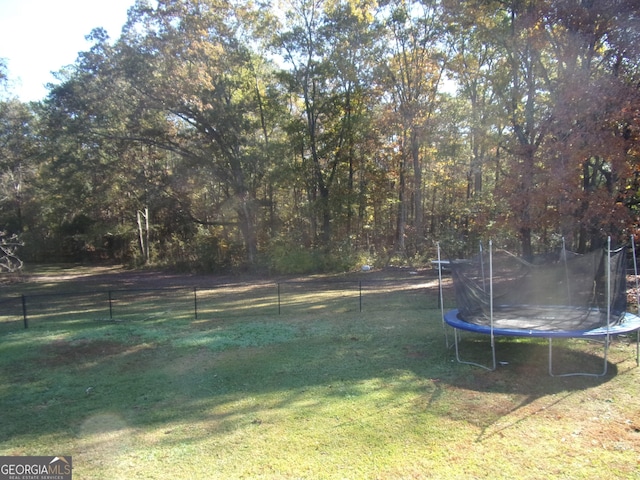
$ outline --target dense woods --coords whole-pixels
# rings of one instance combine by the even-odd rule
[[[98,27],[89,35],[93,46],[60,71],[45,100],[23,104],[4,89],[0,103],[0,229],[4,238],[19,242],[22,259],[39,262],[56,260],[149,262],[205,271],[256,269],[283,273],[348,269],[365,263],[420,262],[432,258],[436,241],[452,255],[466,255],[486,238],[528,257],[555,248],[563,237],[576,252],[597,248],[608,234],[621,242],[638,229],[640,166],[640,4],[635,0],[380,0],[286,0],[274,4],[229,0],[138,0],[128,13],[128,21],[115,39]]]

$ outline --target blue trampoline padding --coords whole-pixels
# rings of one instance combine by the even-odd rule
[[[607,335],[607,328],[603,327],[587,330],[541,330],[499,327],[494,322],[493,335],[500,336],[535,337],[546,338],[585,338],[602,337]],[[459,318],[457,308],[446,312],[444,318],[445,322],[453,328],[459,329],[481,334],[491,334],[491,329],[490,325],[479,324],[471,323]],[[618,335],[640,330],[640,317],[629,312],[625,312],[621,320],[615,325],[609,327],[608,332],[611,335]]]

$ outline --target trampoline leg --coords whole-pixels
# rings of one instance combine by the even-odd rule
[[[548,367],[549,375],[553,377],[583,376],[587,376],[600,377],[606,375],[608,370],[608,359],[609,339],[606,339],[603,341],[604,345],[604,362],[603,369],[601,373],[596,373],[580,372],[560,374],[553,374],[553,353],[552,338],[548,338],[549,342],[549,363]]]
[[[469,361],[461,360],[459,352],[459,336],[458,329],[454,327],[454,342],[457,362],[463,364],[479,367],[491,371],[496,371],[496,365],[495,344],[492,340],[491,344],[492,354],[492,359],[493,363],[492,366],[488,366],[473,362]]]

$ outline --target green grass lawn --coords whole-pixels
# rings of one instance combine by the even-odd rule
[[[252,478],[365,479],[426,478],[432,479],[505,478],[640,478],[640,369],[635,366],[635,343],[623,339],[611,345],[609,373],[605,378],[576,377],[556,378],[547,376],[547,344],[522,340],[498,341],[498,359],[509,362],[493,372],[455,363],[453,351],[446,348],[440,314],[424,285],[394,289],[385,284],[378,290],[370,285],[362,312],[351,303],[332,308],[337,296],[320,288],[305,308],[266,314],[239,314],[235,302],[231,316],[216,301],[217,310],[204,308],[197,319],[162,305],[159,314],[127,317],[124,321],[99,321],[103,313],[75,311],[65,322],[65,311],[57,311],[55,322],[40,318],[28,329],[3,329],[0,338],[0,455],[73,455],[74,479]],[[600,347],[582,342],[558,343],[559,359],[567,368],[598,365]],[[487,338],[467,336],[464,347],[471,356],[490,359]],[[60,290],[73,289],[73,281],[60,281]],[[249,306],[252,298],[243,290],[243,301]]]

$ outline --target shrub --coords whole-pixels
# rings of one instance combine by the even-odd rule
[[[264,262],[272,273],[288,275],[297,274],[330,273],[358,270],[364,265],[375,265],[375,259],[368,253],[354,250],[348,245],[334,245],[328,248],[322,248],[305,247],[301,245],[296,245],[286,241],[277,241],[272,243],[264,253]]]

